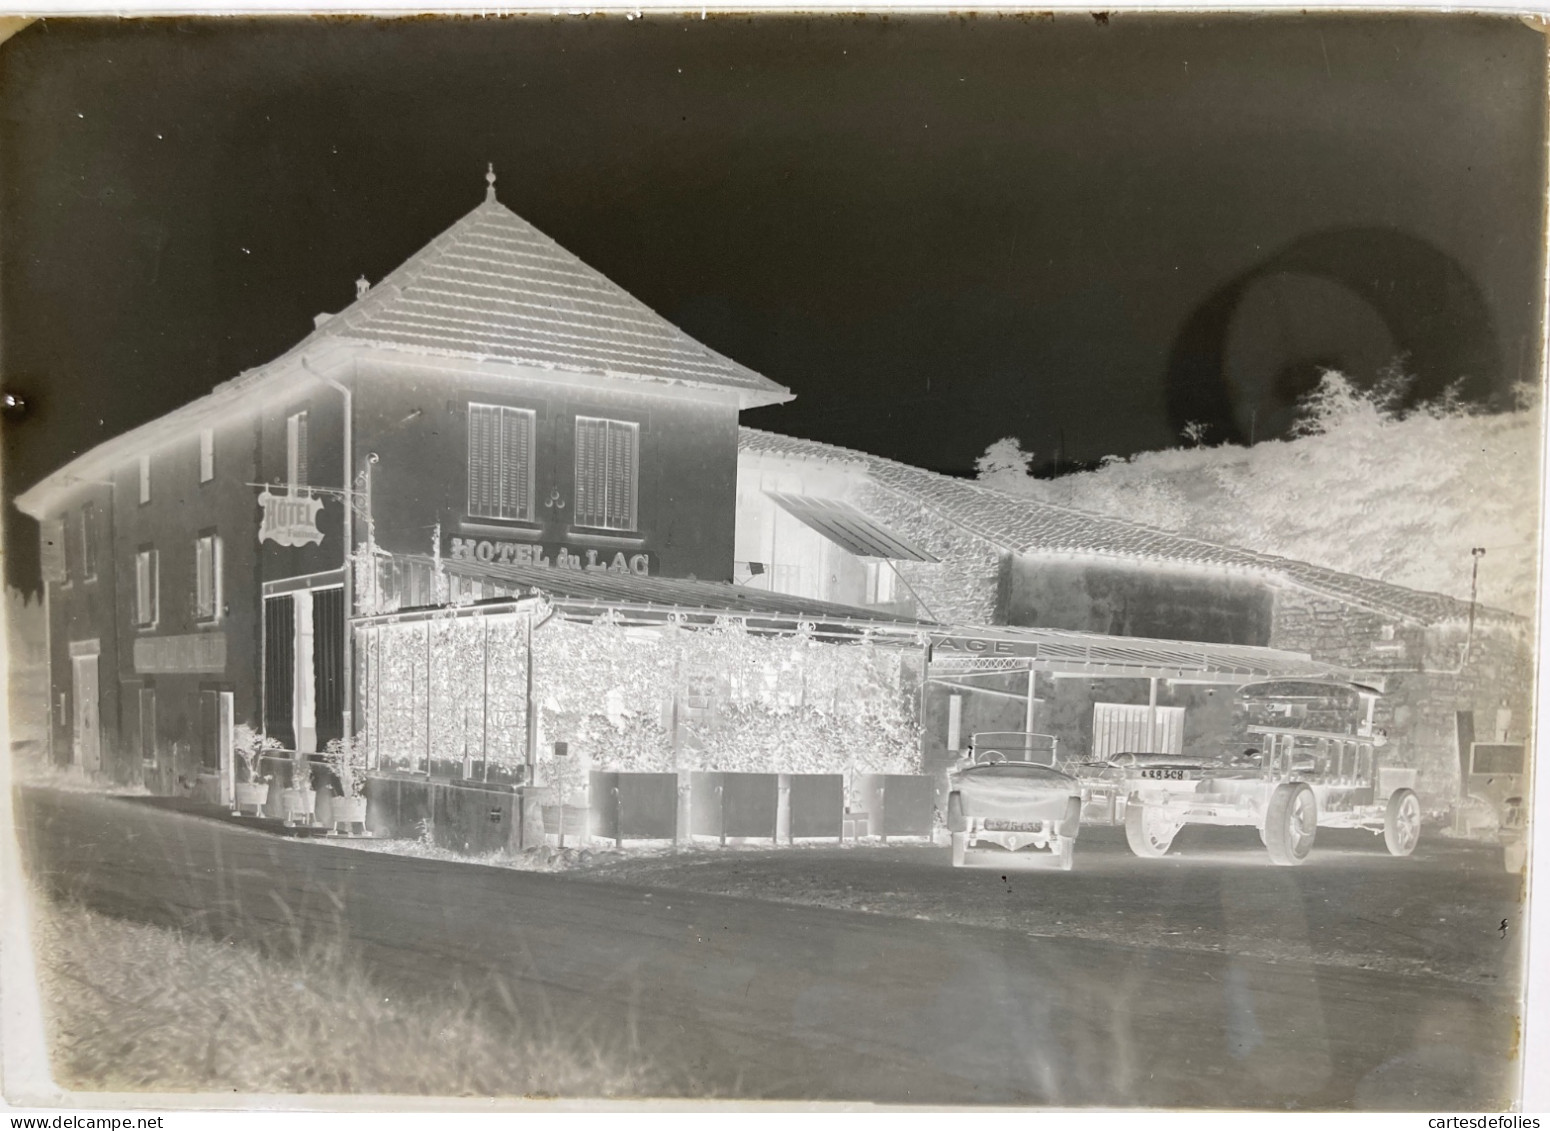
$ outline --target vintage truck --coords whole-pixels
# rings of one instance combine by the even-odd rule
[[[1362,685],[1327,680],[1285,679],[1246,684],[1236,692],[1233,728],[1212,756],[1124,752],[1066,767],[1081,784],[1084,822],[1123,824],[1131,851],[1143,858],[1163,857],[1185,824],[1255,826],[1273,864],[1295,866],[1309,857],[1318,827],[1363,828],[1381,835],[1390,854],[1406,857],[1417,847],[1422,811],[1415,789],[1417,770],[1388,764],[1385,736],[1373,726],[1373,706],[1380,692]]]
[[[1055,768],[1056,746],[1051,736],[1012,732],[985,732],[972,735],[968,755],[949,776],[947,823],[951,838],[953,867],[962,867],[974,861],[970,851],[984,844],[1015,852],[1027,848],[1048,850],[1056,867],[1069,871],[1074,865],[1074,847],[1080,823],[1081,793],[1077,779]]]

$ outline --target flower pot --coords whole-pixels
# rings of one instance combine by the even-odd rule
[[[284,789],[282,797],[283,818],[288,824],[311,824],[312,803],[313,799],[310,791],[295,789]]]
[[[352,833],[364,833],[367,803],[366,797],[333,797],[331,808],[332,827],[338,831]]]
[[[260,816],[268,796],[269,784],[261,782],[241,782],[236,784],[236,807],[238,812],[243,815]]]
[[[326,829],[332,829],[334,824],[333,811],[334,796],[331,788],[326,784],[321,788],[315,790],[313,796],[313,818],[315,823]]]
[[[266,797],[264,807],[264,815],[272,819],[284,819],[286,812],[284,801],[285,789],[278,777],[274,777],[266,785]]]

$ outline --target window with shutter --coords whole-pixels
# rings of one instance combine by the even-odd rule
[[[139,459],[139,503],[144,504],[150,503],[151,495],[150,470],[150,456],[142,455]]]
[[[155,549],[143,549],[137,552],[135,564],[136,598],[136,624],[141,627],[156,624],[158,598],[157,553]]]
[[[577,525],[608,529],[635,530],[637,518],[636,507],[638,454],[638,425],[634,423],[578,416],[576,423],[576,498],[575,521]]]
[[[468,407],[468,512],[469,516],[524,521],[532,521],[533,441],[535,415],[534,411],[501,406],[470,403]]]
[[[208,534],[197,538],[195,546],[195,596],[196,616],[202,620],[212,620],[218,616],[220,604],[220,543],[217,534]]]
[[[203,429],[200,433],[200,469],[199,474],[201,483],[211,481],[214,476],[214,433],[212,429]]]
[[[88,580],[95,579],[98,572],[98,508],[96,504],[88,502],[83,508],[81,517],[82,537],[82,569],[83,577]]]
[[[60,583],[67,580],[64,544],[65,522],[59,519],[44,520],[41,526],[40,551],[43,576],[46,581]]]

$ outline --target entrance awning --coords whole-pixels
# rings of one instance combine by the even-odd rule
[[[772,491],[764,492],[791,515],[824,537],[857,557],[926,562],[935,562],[939,559],[916,547],[852,505],[836,500]]]

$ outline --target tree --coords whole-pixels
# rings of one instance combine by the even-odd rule
[[[986,485],[1003,489],[1012,489],[1029,478],[1031,462],[1035,453],[1023,449],[1018,438],[1006,437],[989,445],[985,451],[976,461],[977,479]]]

